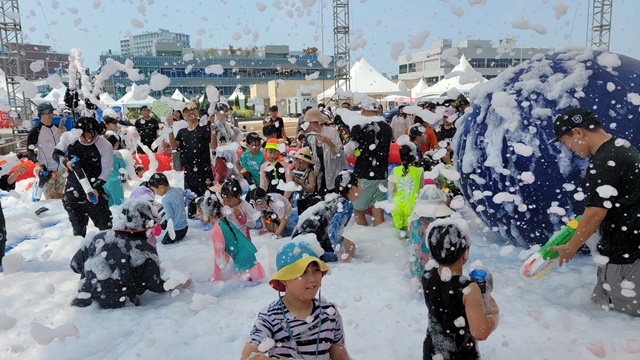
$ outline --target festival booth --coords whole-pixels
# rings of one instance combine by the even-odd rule
[[[186,97],[176,88],[176,89],[170,98],[177,101],[186,102],[188,101],[188,98]]]
[[[156,99],[148,95],[148,90],[142,90],[138,89],[138,86],[134,83],[131,87],[130,91],[128,92],[117,101],[124,109],[129,108],[133,108],[145,106],[151,106]]]
[[[463,93],[467,93],[478,84],[487,81],[484,77],[472,67],[464,55],[461,56],[459,64],[455,66],[451,72],[446,75],[442,80],[420,92],[416,92],[415,96],[418,98],[423,98],[438,97],[454,88]]]
[[[372,67],[363,57],[352,66],[350,70],[350,87],[349,91],[356,93],[365,94],[377,98],[382,98],[388,95],[410,95],[408,91],[401,91],[397,84],[388,79]],[[320,102],[331,98],[337,91],[334,85],[317,96],[317,101]],[[345,93],[345,89],[341,88],[340,91]]]

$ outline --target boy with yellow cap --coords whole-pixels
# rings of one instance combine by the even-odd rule
[[[265,160],[260,169],[260,188],[264,189],[267,193],[279,193],[289,200],[291,199],[292,191],[288,191],[282,190],[284,185],[285,184],[293,181],[293,175],[288,165],[281,156],[281,152],[280,143],[278,139],[269,139],[265,146]]]
[[[324,252],[313,234],[306,234],[293,238],[290,242],[283,245],[276,257],[277,271],[273,276],[269,283],[279,294],[279,298],[268,306],[267,311],[259,313],[250,335],[250,340],[242,351],[242,359],[303,358],[348,360],[349,356],[345,346],[343,327],[341,317],[335,305],[316,298],[324,276],[330,268],[319,258]]]

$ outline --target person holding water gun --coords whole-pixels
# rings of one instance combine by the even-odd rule
[[[89,219],[101,230],[111,229],[112,223],[112,216],[109,208],[108,197],[103,188],[111,175],[113,163],[113,147],[102,135],[105,129],[95,118],[87,117],[80,117],[75,124],[75,129],[64,134],[53,153],[54,159],[60,164],[66,167],[69,173],[66,180],[63,207],[67,211],[75,236],[85,236]]]
[[[579,248],[599,229],[601,237],[596,250],[607,260],[600,262],[597,273],[597,281],[591,298],[593,305],[606,310],[615,310],[634,316],[640,316],[640,293],[628,290],[636,288],[640,285],[640,189],[640,153],[628,142],[608,134],[602,127],[602,122],[590,112],[579,108],[570,108],[554,119],[553,126],[556,137],[551,143],[560,142],[570,151],[582,158],[592,157],[586,172],[586,207],[574,233],[566,244],[549,247],[548,250],[558,252],[558,262],[560,266],[572,260]]]

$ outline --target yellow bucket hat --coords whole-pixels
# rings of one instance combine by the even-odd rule
[[[295,238],[282,246],[277,255],[276,260],[276,265],[278,270],[272,277],[269,282],[272,288],[279,291],[286,291],[284,284],[279,280],[292,280],[298,278],[303,274],[310,263],[316,262],[324,275],[329,270],[329,266],[319,258],[324,252],[315,238],[315,234],[306,234]],[[308,235],[314,236],[314,239],[310,239]]]

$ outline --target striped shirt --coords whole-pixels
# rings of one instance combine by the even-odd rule
[[[306,319],[297,319],[278,299],[270,304],[266,312],[259,313],[250,335],[252,343],[258,345],[272,343],[273,347],[265,351],[268,356],[279,359],[284,358],[321,359],[330,360],[329,350],[333,344],[344,346],[344,335],[342,321],[340,314],[332,303],[319,301],[314,298],[312,314]],[[287,323],[293,337],[292,341],[287,327]]]

